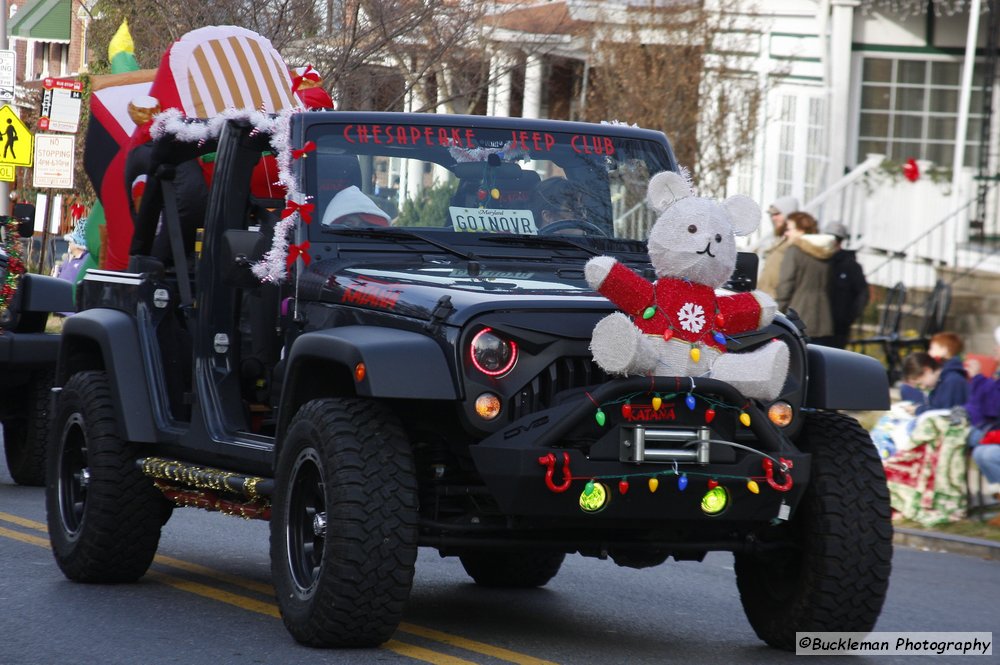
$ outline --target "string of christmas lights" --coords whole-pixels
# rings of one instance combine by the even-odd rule
[[[598,425],[602,427],[607,423],[607,414],[604,409],[621,404],[622,416],[627,419],[631,417],[632,407],[632,400],[651,395],[650,402],[654,412],[658,412],[665,401],[675,400],[684,395],[684,404],[691,412],[697,409],[699,399],[709,406],[704,414],[706,424],[712,422],[717,415],[717,408],[728,409],[739,411],[739,420],[744,427],[749,427],[752,421],[749,414],[745,411],[745,407],[734,406],[726,402],[701,395],[695,396],[691,391],[663,393],[656,391],[639,391],[614,400],[598,403],[589,392],[585,393],[586,397],[595,405],[596,409],[594,417]],[[691,390],[695,387],[695,379],[691,378]]]

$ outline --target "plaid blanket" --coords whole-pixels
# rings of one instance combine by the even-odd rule
[[[930,411],[918,417],[910,434],[911,447],[899,450],[883,462],[894,515],[928,526],[961,520],[966,516],[967,502],[967,467],[966,444],[969,428],[967,422],[952,423],[944,411]]]

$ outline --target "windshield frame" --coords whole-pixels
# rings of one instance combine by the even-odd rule
[[[534,162],[533,144],[540,145],[546,135],[563,137],[562,150],[566,150],[567,136],[607,138],[619,146],[640,146],[628,149],[642,155],[653,168],[677,170],[677,163],[668,140],[661,132],[616,124],[599,124],[564,121],[453,115],[366,112],[314,112],[302,115],[298,133],[301,144],[311,141],[321,143],[324,137],[332,136],[335,150],[343,150],[346,139],[339,138],[361,126],[403,128],[421,135],[421,140],[436,141],[441,137],[458,138],[466,151],[476,151],[475,144],[468,143],[468,137],[485,136],[509,135],[527,149],[517,161],[504,161],[501,170],[508,164],[526,171]],[[494,235],[508,235],[522,238],[529,245],[534,233],[502,233],[462,232],[445,224],[438,226],[392,226],[388,227],[427,232],[449,246],[465,246],[478,244],[482,238]],[[298,165],[301,189],[316,200],[317,221],[322,219],[323,209],[331,199],[320,200],[317,160]],[[454,168],[467,169],[477,165],[464,165],[439,142],[417,155],[435,158],[424,160],[429,171],[432,163],[447,168],[451,174]],[[333,234],[326,232],[322,223],[315,223],[306,231],[311,242],[351,242],[355,240],[371,240],[371,236],[364,234]],[[409,156],[419,153],[410,146],[404,147],[379,144],[369,135],[369,143],[356,153],[364,155]],[[593,235],[571,235],[571,245],[588,246],[597,236]],[[597,164],[602,157],[595,155],[588,158],[579,157],[574,166]],[[623,251],[634,251],[635,242],[646,238],[624,237]],[[371,182],[372,171],[362,169],[361,182]],[[615,244],[615,238],[601,238],[601,249]],[[539,246],[554,246],[540,234]],[[609,219],[604,231],[613,233]]]

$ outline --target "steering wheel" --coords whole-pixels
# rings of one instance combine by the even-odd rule
[[[569,229],[575,229],[583,231],[589,235],[597,235],[603,237],[608,237],[607,233],[602,229],[594,224],[581,219],[564,219],[549,224],[542,227],[538,230],[538,235],[551,235]]]

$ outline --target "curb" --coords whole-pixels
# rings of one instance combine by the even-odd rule
[[[1000,542],[984,539],[960,536],[935,532],[929,532],[910,528],[894,527],[893,541],[895,545],[900,545],[935,551],[940,551],[965,555],[1000,561]]]

